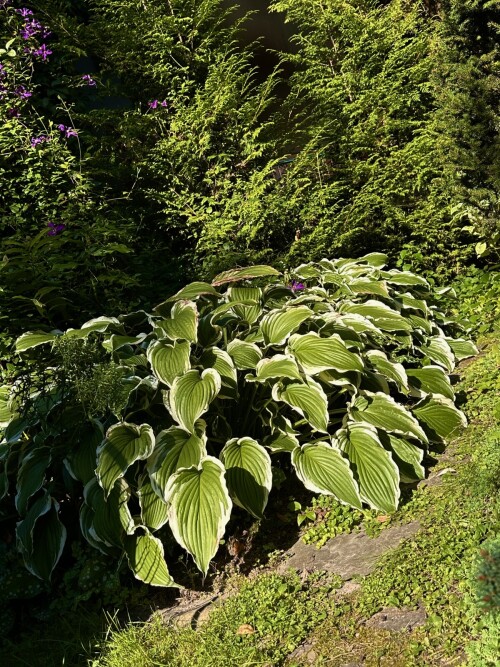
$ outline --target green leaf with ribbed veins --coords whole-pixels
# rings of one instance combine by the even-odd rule
[[[221,377],[222,384],[219,396],[222,398],[237,398],[237,373],[236,368],[230,355],[226,351],[213,347],[204,352],[200,359],[201,365],[205,368],[212,368],[216,370]]]
[[[27,568],[32,574],[46,581],[50,581],[51,574],[60,558],[65,544],[67,532],[65,527],[60,521],[58,516],[59,504],[45,492],[29,509],[25,518],[17,524],[16,532],[18,545]]]
[[[432,361],[443,367],[450,373],[452,372],[455,366],[455,357],[446,339],[440,336],[436,336],[428,339],[428,342],[420,348],[423,354],[426,356]]]
[[[136,345],[143,341],[147,334],[141,334],[137,336],[129,336],[113,334],[107,339],[102,341],[102,345],[107,351],[111,353],[116,351],[121,348],[127,345]]]
[[[323,338],[313,332],[303,335],[294,334],[289,340],[287,349],[302,367],[305,373],[309,375],[314,375],[326,370],[333,369],[341,372],[362,371],[364,367],[361,357],[349,351],[341,338],[335,334],[328,338]]]
[[[428,320],[421,316],[417,315],[413,313],[406,314],[406,316],[409,321],[412,325],[415,330],[420,329],[429,335],[433,332],[433,326]]]
[[[12,391],[12,386],[7,385],[0,387],[0,427],[6,427],[12,419],[14,419],[17,415],[17,405],[18,401],[11,395]]]
[[[345,314],[345,313],[341,316],[335,315],[338,319],[339,324],[352,329],[358,333],[372,332],[381,336],[384,335],[380,329],[370,320],[358,314]]]
[[[192,282],[183,288],[174,295],[168,298],[164,303],[166,304],[173,301],[184,300],[190,300],[195,299],[200,296],[220,296],[217,290],[210,284],[203,282]],[[159,304],[154,310],[158,312],[163,304]]]
[[[220,458],[226,469],[226,479],[230,495],[234,502],[258,519],[262,518],[272,484],[271,460],[266,450],[256,441],[248,437],[234,438],[228,441],[221,451]]]
[[[43,344],[52,343],[57,337],[55,334],[42,332],[29,332],[20,336],[16,341],[16,353],[20,353]]]
[[[290,335],[296,331],[303,322],[314,314],[307,306],[298,306],[286,309],[276,310],[272,310],[263,317],[260,326],[266,345],[280,345],[284,344]]]
[[[472,341],[461,338],[457,339],[447,338],[447,342],[454,354],[456,359],[459,361],[463,359],[468,358],[474,356],[478,354],[478,350]]]
[[[291,452],[299,446],[299,441],[293,434],[280,432],[279,431],[265,438],[264,445],[271,450],[272,453]]]
[[[47,469],[50,463],[51,457],[51,450],[47,447],[38,447],[30,451],[23,459],[17,477],[15,502],[16,508],[22,517],[26,514],[28,507],[28,501],[36,492],[40,490],[44,483]]]
[[[355,261],[358,263],[365,263],[375,268],[381,269],[387,264],[388,258],[386,254],[378,252],[372,252],[360,257]]]
[[[227,345],[227,351],[234,363],[237,369],[243,370],[246,369],[255,369],[257,365],[262,358],[262,353],[260,349],[256,344],[234,339]]]
[[[274,400],[283,401],[308,420],[311,426],[318,431],[326,433],[329,419],[327,398],[320,385],[307,377],[307,384],[304,383],[292,382],[286,385],[280,383],[273,386],[272,394]]]
[[[85,503],[82,503],[80,508],[79,519],[80,529],[83,536],[92,547],[107,555],[111,554],[115,548],[107,545],[101,540],[98,539],[93,528],[93,522],[95,515],[94,510]]]
[[[220,392],[222,384],[220,375],[214,368],[204,370],[201,374],[196,370],[189,371],[182,376],[175,379],[168,397],[168,408],[173,418],[181,427],[194,434],[195,423],[199,417],[207,411],[210,404]]]
[[[248,279],[261,277],[276,276],[280,275],[279,271],[267,265],[256,265],[253,266],[225,271],[215,277],[212,282],[212,286],[216,287],[221,285]]]
[[[348,424],[348,428],[336,433],[340,447],[346,454],[354,470],[359,486],[361,498],[373,508],[382,510],[389,513],[395,512],[398,505],[400,494],[399,484],[400,480],[398,469],[390,454],[383,446],[374,427],[367,423]]]
[[[137,492],[141,511],[141,516],[143,524],[154,531],[162,527],[168,520],[168,507],[164,500],[156,493],[148,477],[144,475],[140,481]]]
[[[406,483],[412,483],[425,478],[425,470],[421,463],[424,455],[424,450],[405,439],[389,434],[383,432],[379,432],[380,439],[384,446],[392,452],[392,456],[399,469],[401,482]]]
[[[313,264],[309,263],[307,264],[303,264],[299,265],[296,269],[295,268],[292,274],[302,279],[313,278],[319,278],[322,274],[322,270]]]
[[[181,301],[176,301],[171,310],[170,318],[157,322],[157,326],[163,331],[166,337],[172,340],[182,339],[193,343],[197,343],[198,310],[195,303],[186,299]]]
[[[262,289],[255,287],[232,287],[228,289],[228,298],[230,302],[235,302],[233,309],[234,313],[242,320],[252,325],[260,316],[262,312],[261,302],[262,298]],[[244,303],[249,305],[242,305]]]
[[[401,405],[396,402],[393,398],[383,393],[364,392],[356,397],[348,408],[351,419],[357,422],[363,422],[371,424],[375,427],[405,435],[411,435],[425,443],[429,442],[425,433],[413,415]]]
[[[307,488],[315,493],[320,493],[334,496],[341,502],[360,509],[362,508],[362,502],[359,493],[358,485],[349,466],[349,462],[344,458],[339,450],[324,442],[313,444],[307,444],[303,447],[294,449],[292,453],[292,462],[299,478]]]
[[[193,557],[199,569],[206,575],[211,560],[216,553],[230,515],[232,505],[227,488],[224,475],[225,471],[220,460],[208,456],[198,466],[180,470],[169,479],[166,491],[167,502],[169,503],[169,524],[175,538]]]
[[[382,272],[381,276],[388,282],[392,284],[408,286],[420,286],[429,288],[429,284],[425,278],[416,275],[408,271],[399,271],[394,269],[390,271]]]
[[[165,587],[179,587],[170,575],[164,556],[163,546],[160,540],[148,533],[144,535],[139,535],[135,534],[126,538],[124,544],[124,548],[127,555],[129,566],[136,578],[149,585]]]
[[[430,365],[417,369],[407,369],[407,374],[409,381],[412,395],[422,397],[426,394],[439,394],[451,400],[454,399],[455,394],[448,377],[443,369],[439,366]]]
[[[282,354],[278,354],[270,358],[262,359],[257,365],[255,381],[264,382],[269,379],[276,378],[287,378],[301,380],[300,373],[294,358]],[[247,379],[252,379],[251,376],[247,376]]]
[[[100,485],[104,490],[106,496],[110,493],[117,479],[125,474],[126,470],[137,460],[144,460],[150,456],[154,447],[154,435],[151,427],[147,424],[138,425],[127,423],[120,423],[111,427],[106,434],[106,438],[98,450],[96,474]]]
[[[103,317],[94,318],[83,324],[80,329],[69,329],[63,334],[64,338],[77,339],[84,339],[94,332],[98,332],[102,333],[107,331],[110,327],[114,327],[119,330],[123,331],[122,325],[117,318],[102,316]]]
[[[352,313],[360,315],[369,319],[380,329],[384,331],[406,331],[408,332],[412,330],[412,326],[410,322],[398,312],[392,309],[384,303],[374,300],[369,300],[360,304],[347,302],[342,305],[340,311],[342,314],[347,313]]]
[[[366,355],[376,371],[383,375],[390,380],[394,381],[399,388],[407,390],[408,388],[408,378],[405,369],[402,364],[390,361],[384,352],[376,350],[367,350]]]
[[[128,504],[131,494],[129,486],[125,479],[120,478],[115,483],[107,499],[104,492],[95,479],[88,482],[84,489],[84,496],[85,502],[94,512],[90,533],[94,539],[102,541],[105,545],[121,548],[124,534],[131,534],[135,528],[135,524],[130,512]]]
[[[156,377],[162,382],[170,387],[176,377],[185,374],[190,368],[190,354],[191,344],[186,340],[177,340],[170,344],[162,340],[163,341],[152,341],[147,350],[147,358]]]
[[[413,413],[415,414],[419,421],[424,423],[431,439],[437,441],[443,440],[445,441],[458,433],[460,429],[465,428],[467,421],[464,414],[454,406],[453,401],[441,396],[431,396],[425,398],[412,408]]]
[[[64,463],[69,473],[74,479],[78,480],[85,486],[89,480],[95,478],[95,470],[97,463],[97,451],[104,439],[104,434],[102,426],[98,421],[92,421],[79,426],[69,437],[69,451]]]
[[[359,277],[346,284],[353,293],[372,294],[384,297],[388,297],[389,295],[387,285],[383,280],[376,280],[371,278]]]
[[[418,299],[407,293],[401,294],[396,297],[397,302],[406,309],[417,310],[426,316],[430,313],[429,308],[425,300]]]
[[[199,419],[195,426],[195,434],[191,434],[177,427],[171,427],[160,432],[157,436],[154,450],[147,463],[147,469],[152,486],[156,493],[166,501],[165,490],[169,479],[178,469],[199,465],[200,461],[206,456],[206,446],[205,423]]]

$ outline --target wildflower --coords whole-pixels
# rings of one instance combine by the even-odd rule
[[[63,135],[67,138],[74,136],[74,137],[78,136],[78,135],[77,131],[73,128],[68,127],[63,124],[59,124],[57,127]]]
[[[32,21],[27,21],[22,29],[21,28],[20,34],[23,39],[27,40],[33,37],[40,32],[46,33],[46,29],[42,25],[42,24],[35,19],[30,20]]]
[[[49,142],[51,138],[44,135],[41,135],[37,137],[32,137],[30,142],[32,147],[36,147],[38,145],[42,143]]]
[[[85,85],[91,86],[95,86],[97,85],[95,80],[88,74],[82,75],[82,81],[87,84]]]
[[[304,290],[305,288],[304,284],[300,282],[293,280],[290,286],[291,289],[294,293],[298,291]]]
[[[7,110],[7,116],[11,118],[19,118],[20,116],[20,111],[16,107],[12,107]]]
[[[26,18],[33,15],[33,11],[29,9],[25,8],[20,8],[22,9],[17,9],[15,10],[17,14],[19,14],[21,17]]]
[[[43,44],[38,48],[32,51],[33,55],[41,57],[43,61],[47,60],[48,56],[52,54],[54,52],[48,48],[47,48],[46,44]]]
[[[160,106],[163,107],[167,107],[167,101],[165,100],[164,99],[161,103],[159,100],[155,99],[155,100],[149,102],[148,104],[149,108],[153,109],[157,109],[159,105]]]
[[[26,89],[23,85],[21,85],[16,88],[14,92],[15,95],[22,99],[27,99],[32,96],[32,93]]]
[[[48,228],[47,234],[51,236],[55,236],[64,231],[64,230],[66,226],[63,223],[57,224],[53,222],[49,222],[48,224],[49,230]]]

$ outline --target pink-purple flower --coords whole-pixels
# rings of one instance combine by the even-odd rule
[[[49,230],[48,228],[47,234],[51,236],[55,236],[63,232],[66,226],[65,225],[61,223],[57,224],[53,222],[49,222],[48,224]]]
[[[32,93],[26,89],[23,85],[19,85],[14,91],[14,94],[20,98],[21,99],[27,99],[32,96]]]
[[[41,44],[41,46],[36,49],[32,50],[33,55],[41,57],[43,61],[46,61],[49,55],[53,53],[46,45],[47,44]]]
[[[73,128],[66,126],[63,124],[59,124],[57,127],[60,131],[66,138],[73,137],[77,137],[78,135],[77,131]]]
[[[160,101],[156,99],[155,99],[147,103],[150,109],[157,109],[159,105],[160,106],[166,108],[168,105],[166,100]]]
[[[42,143],[48,142],[52,139],[51,138],[46,136],[47,135],[40,135],[37,137],[32,137],[30,142],[32,147],[36,147],[38,145]]]
[[[304,284],[300,282],[293,280],[290,286],[291,289],[294,293],[298,291],[304,290],[305,288]]]
[[[27,8],[20,8],[22,9],[17,9],[15,10],[17,14],[19,14],[21,17],[26,18],[33,15],[33,11]]]
[[[94,87],[97,85],[95,80],[88,74],[86,74],[81,77],[83,82],[87,84],[86,85]]]

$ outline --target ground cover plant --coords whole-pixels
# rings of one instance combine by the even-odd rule
[[[465,424],[465,416],[453,405],[454,392],[448,377],[457,360],[475,354],[474,344],[454,335],[458,327],[434,306],[427,280],[409,272],[383,269],[387,258],[378,252],[356,260],[328,260],[299,266],[284,283],[268,265],[225,271],[210,284],[197,282],[186,286],[149,314],[141,311],[114,318],[102,317],[65,332],[29,332],[17,339],[17,351],[28,359],[32,354],[33,370],[3,391],[4,420],[2,497],[20,519],[16,527],[17,545],[30,573],[47,581],[63,552],[67,534],[66,522],[78,512],[82,534],[91,546],[116,557],[124,552],[137,579],[159,586],[175,586],[164,558],[164,541],[170,533],[192,556],[199,569],[206,575],[235,503],[257,519],[262,517],[272,485],[273,471],[269,452],[278,457],[278,466],[290,467],[310,491],[333,495],[341,502],[359,509],[365,504],[389,513],[397,510],[401,483],[423,479],[422,459],[429,445],[441,443]]]

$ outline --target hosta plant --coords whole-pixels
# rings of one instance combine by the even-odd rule
[[[397,509],[401,482],[413,482],[424,477],[423,457],[430,444],[444,442],[466,423],[464,416],[454,405],[454,392],[449,378],[458,360],[476,353],[473,343],[456,335],[459,327],[436,308],[427,280],[409,272],[385,269],[386,256],[375,252],[356,260],[340,259],[302,265],[285,278],[269,266],[255,266],[223,272],[212,283],[192,282],[148,313],[140,311],[117,317],[99,317],[74,330],[26,333],[17,340],[17,353],[34,362],[31,391],[22,394],[17,386],[2,388],[3,425],[1,491],[4,503],[13,503],[18,514],[17,544],[28,569],[40,578],[49,578],[61,555],[68,530],[76,532],[73,518],[78,511],[80,531],[92,546],[111,555],[125,554],[136,578],[160,586],[175,586],[165,560],[162,538],[169,533],[190,553],[200,570],[205,574],[223,536],[234,503],[258,519],[263,515],[272,485],[272,456],[281,464],[286,456],[300,481],[313,492],[333,495],[341,502],[360,509],[364,505],[390,513]],[[43,365],[44,387],[39,389],[36,379]]]

